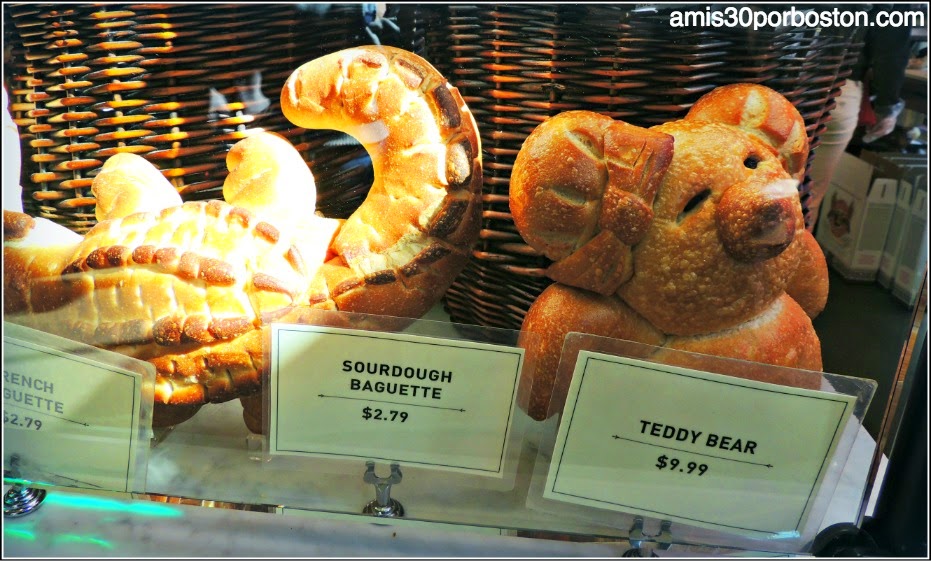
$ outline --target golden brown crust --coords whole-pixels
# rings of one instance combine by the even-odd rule
[[[551,118],[540,125],[528,136],[515,160],[510,186],[510,206],[515,225],[530,245],[554,261],[567,257],[585,244],[601,230],[611,230],[619,240],[628,245],[636,244],[651,223],[653,197],[672,156],[672,138],[665,134],[633,126],[590,111],[568,111]]]
[[[796,243],[799,247],[799,264],[785,290],[805,311],[810,318],[814,319],[823,311],[827,303],[829,288],[828,269],[825,257],[819,245],[809,231],[805,230],[796,235]]]
[[[229,173],[223,187],[223,198],[230,204],[260,214],[274,213],[275,223],[282,227],[289,227],[312,214],[316,201],[316,189],[313,176],[299,152],[293,149],[289,141],[276,133],[269,132],[250,136],[235,144],[227,153],[226,162]]]
[[[538,419],[545,419],[556,384],[568,385],[568,380],[556,381],[556,375],[565,337],[570,332],[579,332],[634,341],[651,345],[661,345],[665,339],[663,335],[616,297],[599,295],[591,292],[559,284],[552,284],[544,290],[527,312],[521,328],[521,346],[526,349],[528,364],[534,364],[532,386],[522,405],[532,417]]]
[[[71,255],[73,248],[47,248],[41,252],[36,252],[33,248],[4,244],[4,275],[3,279],[4,295],[4,311],[5,319],[18,323],[32,315],[53,312],[62,308],[81,295],[83,291],[81,286],[75,283],[61,283],[60,272]]]
[[[582,248],[566,258],[552,264],[546,269],[546,275],[554,281],[572,286],[585,288],[605,296],[613,294],[622,283],[628,280],[633,271],[630,247],[624,244],[609,230],[603,230],[585,244]]]
[[[35,226],[35,220],[27,214],[3,209],[3,230],[4,240],[12,240],[22,238]]]
[[[420,317],[428,311],[436,301],[437,295],[445,292],[468,259],[468,253],[454,252],[442,245],[425,249],[420,254],[422,258],[413,260],[410,265],[398,271],[388,270],[361,278],[339,257],[327,262],[321,269],[320,274],[326,279],[330,301],[335,309],[351,312],[406,317]]]
[[[657,225],[657,234],[651,235],[634,249],[635,273],[629,282],[620,287],[618,294],[632,307],[666,333],[681,335],[693,335],[717,331],[748,320],[766,308],[783,292],[792,269],[796,266],[798,258],[795,252],[787,251],[772,260],[759,264],[733,263],[717,242],[717,233],[711,226],[701,230],[662,232]],[[661,234],[673,239],[660,240]]]
[[[546,273],[554,280],[605,294],[611,294],[630,274],[629,248],[641,240],[650,227],[653,216],[652,206],[655,193],[672,158],[673,138],[662,132],[639,128],[590,111],[568,111],[551,118],[540,125],[528,136],[516,158],[510,181],[510,207],[515,224],[528,244],[556,262]]]
[[[793,242],[801,215],[798,211],[797,182],[793,180],[772,179],[768,185],[755,182],[735,185],[725,191],[716,206],[715,219],[719,238],[727,254],[736,261],[747,263],[764,261],[780,255]]]
[[[243,419],[248,429],[255,434],[260,434],[265,431],[264,422],[264,413],[263,408],[264,401],[262,393],[249,396],[242,396],[239,398],[243,408]]]
[[[791,176],[799,181],[803,179],[809,148],[809,144],[804,121],[797,109],[783,96],[774,90],[757,84],[734,84],[720,87],[703,96],[693,105],[686,117],[687,120],[712,122],[736,126],[763,140],[777,153],[784,168]]]
[[[800,306],[788,295],[784,294],[765,311],[750,321],[719,332],[689,337],[670,337],[665,344],[665,348],[740,359],[746,361],[806,370],[820,371],[822,367],[820,343],[811,324],[811,320]],[[700,357],[696,357],[696,366],[700,368]],[[676,364],[689,366],[680,359]],[[765,367],[755,372],[766,372]],[[800,379],[811,378],[801,374]],[[776,381],[766,379],[762,381]]]
[[[727,229],[729,217],[759,209],[771,202],[794,219],[797,233],[802,228],[801,209],[796,190],[786,190],[786,175],[775,155],[762,150],[760,142],[729,126],[702,122],[678,121],[655,127],[675,137],[677,156],[670,165],[655,200],[653,227],[633,250],[634,274],[628,282],[620,286],[618,293],[628,304],[666,334],[691,335],[719,331],[748,320],[767,308],[783,292],[799,260],[798,250],[790,248],[769,259],[735,259],[728,249],[744,241],[753,248],[756,240],[766,249],[765,238],[740,237],[738,232]],[[761,193],[758,205],[742,205],[747,193]],[[729,246],[722,243],[722,230],[737,240]],[[757,157],[756,167],[749,169],[743,163],[748,156]],[[718,212],[720,201],[731,201],[730,210]],[[703,201],[692,208],[695,200]],[[736,188],[734,196],[727,193]]]
[[[820,388],[820,376],[794,370],[820,371],[822,367],[820,343],[807,315],[793,299],[784,294],[760,315],[748,322],[720,331],[687,337],[665,336],[617,297],[607,297],[559,284],[553,284],[543,291],[528,311],[521,329],[521,345],[526,349],[530,380],[521,381],[523,386],[530,389],[521,399],[521,406],[533,419],[542,420],[552,411],[551,400],[561,403],[568,389],[573,369],[567,365],[560,366],[565,338],[570,331],[631,341],[657,347],[655,353],[644,352],[649,360],[704,371],[711,371],[766,382],[813,389]],[[731,363],[718,361],[710,368],[704,355],[734,358],[742,361]],[[687,352],[673,354],[663,349]]]
[[[528,244],[554,260],[546,275],[558,283],[547,288],[529,309],[522,328],[528,332],[528,364],[536,364],[534,386],[525,404],[536,419],[544,415],[550,397],[564,394],[572,369],[557,370],[565,334],[572,331],[609,336],[674,349],[737,358],[734,374],[803,387],[819,387],[821,378],[789,369],[821,370],[820,344],[805,310],[813,316],[823,308],[827,293],[826,266],[816,243],[804,229],[797,187],[808,152],[803,120],[793,106],[773,90],[752,85],[721,87],[700,100],[685,119],[653,127],[648,133],[599,115],[574,110],[551,118],[531,133],[517,158],[511,182],[511,209],[517,227]],[[601,146],[618,154],[607,159],[637,161],[612,177],[621,189],[602,188],[607,173],[598,166]],[[658,359],[702,369],[698,355],[660,351]],[[652,154],[653,165],[642,165],[642,154]],[[540,343],[532,343],[531,331],[543,336]]]
[[[535,128],[524,142],[515,160],[510,179],[510,208],[515,224],[526,242],[552,260],[557,261],[569,256],[595,234],[608,173],[603,160],[603,134],[613,121],[610,117],[587,111],[570,111],[554,116]]]
[[[98,221],[121,218],[140,212],[156,212],[182,204],[181,198],[165,177],[152,165],[139,155],[128,153],[119,153],[108,158],[94,179],[92,186],[92,192],[96,198],[95,214]]]
[[[330,249],[340,259],[331,262],[326,274],[330,296],[339,310],[415,317],[422,314],[439,298],[465,263],[464,255],[478,237],[481,182],[481,147],[476,124],[460,95],[432,66],[416,55],[397,48],[370,46],[343,50],[306,63],[293,72],[281,93],[283,114],[299,127],[335,129],[352,135],[363,144],[371,158],[376,178],[364,202],[343,224]]]
[[[605,132],[604,145],[604,156],[608,171],[608,183],[605,190],[598,227],[614,232],[626,245],[634,245],[639,242],[652,223],[653,214],[652,207],[655,195],[673,158],[673,138],[661,131],[640,128],[620,121],[614,121]]]
[[[223,401],[258,388],[262,347],[258,339],[263,313],[309,300],[312,281],[338,223],[314,217],[299,226],[279,229],[273,206],[253,205],[268,221],[246,209],[218,201],[190,203],[103,220],[73,246],[43,246],[25,241],[5,243],[4,306],[10,320],[153,362],[157,371],[157,401],[164,404],[191,405],[208,401]],[[148,174],[132,165],[152,166],[141,158],[108,169],[105,190]],[[104,196],[111,213],[123,214],[126,198]],[[238,189],[238,198],[249,191]]]

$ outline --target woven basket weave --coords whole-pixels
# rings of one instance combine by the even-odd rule
[[[317,208],[330,217],[346,217],[358,206],[372,182],[372,168],[366,152],[347,136],[331,131],[309,131],[292,126],[281,114],[278,96],[289,74],[306,61],[348,47],[372,42],[359,4],[338,4],[310,7],[300,5],[146,4],[33,4],[4,6],[4,42],[8,47],[4,79],[10,93],[11,111],[20,133],[23,158],[22,177],[24,210],[31,215],[48,218],[80,233],[95,225],[95,202],[89,186],[105,159],[118,152],[137,152],[157,166],[186,200],[222,198],[222,184],[226,176],[225,156],[231,146],[254,130],[270,130],[284,135],[299,149],[315,175],[318,193]],[[424,42],[414,9],[403,14],[405,34],[394,34],[395,44],[412,50]]]
[[[446,304],[452,320],[518,330],[528,307],[550,282],[543,274],[550,262],[523,242],[514,225],[508,207],[509,177],[514,160],[526,136],[542,121],[563,111],[586,108],[643,127],[681,118],[701,95],[721,85],[739,82],[762,83],[782,93],[801,110],[814,154],[837,95],[857,52],[849,29],[788,28],[754,31],[729,28],[674,28],[669,25],[670,6],[644,8],[610,5],[485,5],[437,6],[426,37],[425,54],[460,90],[480,125],[484,161],[484,217],[481,238],[469,265],[447,293]],[[809,185],[807,178],[801,187],[804,209]]]

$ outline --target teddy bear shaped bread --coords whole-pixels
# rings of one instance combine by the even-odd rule
[[[797,185],[803,177],[809,147],[803,119],[793,105],[779,93],[760,85],[738,84],[718,88],[698,99],[684,119],[644,129],[591,111],[568,111],[544,121],[528,136],[516,158],[511,178],[510,205],[514,222],[525,241],[552,261],[545,273],[553,281],[530,306],[522,326],[529,359],[537,365],[527,409],[533,418],[545,418],[552,394],[564,390],[569,382],[556,374],[566,333],[579,332],[639,342],[663,349],[673,349],[806,370],[822,370],[820,343],[811,321],[825,306],[828,291],[826,259],[805,226]]]
[[[225,158],[229,172],[222,189],[224,200],[183,202],[174,187],[146,159],[126,152],[109,158],[93,181],[98,224],[83,237],[47,220],[4,210],[4,319],[152,362],[156,369],[154,426],[172,425],[191,417],[203,403],[241,398],[248,428],[261,432],[261,377],[266,370],[262,326],[302,307],[408,317],[421,317],[442,295],[466,261],[478,233],[481,185],[481,150],[475,121],[460,95],[427,61],[400,48],[371,46],[343,50],[311,61],[296,69],[282,89],[281,104],[286,117],[299,127],[337,129],[357,138],[371,155],[375,180],[361,206],[346,221],[315,216],[316,191],[312,173],[296,149],[282,135],[260,131],[235,144]]]

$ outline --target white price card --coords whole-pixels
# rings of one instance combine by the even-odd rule
[[[622,512],[636,513],[744,535],[768,535],[800,532],[847,423],[851,420],[856,396],[781,386],[582,350],[579,355],[560,424],[544,492],[546,498]]]
[[[132,492],[144,483],[146,433],[140,426],[143,410],[150,411],[152,407],[151,391],[142,391],[154,381],[154,368],[149,364],[69,341],[59,344],[53,342],[66,340],[5,323],[3,368],[4,464],[7,469],[15,468],[21,471],[21,477],[38,482],[109,491]],[[130,362],[134,364],[132,369],[121,366]]]
[[[503,466],[515,413],[517,387],[523,360],[523,349],[507,346],[404,334],[307,325],[273,324],[271,345],[269,453],[393,461],[486,476],[503,477]]]

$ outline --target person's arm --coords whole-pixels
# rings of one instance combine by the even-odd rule
[[[910,54],[910,39],[911,29],[907,27],[874,27],[869,30],[867,37],[869,64],[872,75],[870,81],[870,92],[875,96],[871,102],[876,118],[876,123],[868,128],[864,137],[864,142],[870,142],[888,134],[894,129],[897,117],[904,107],[904,101],[899,97],[905,78],[905,72]],[[877,11],[889,12],[898,10],[894,7],[879,7]]]

